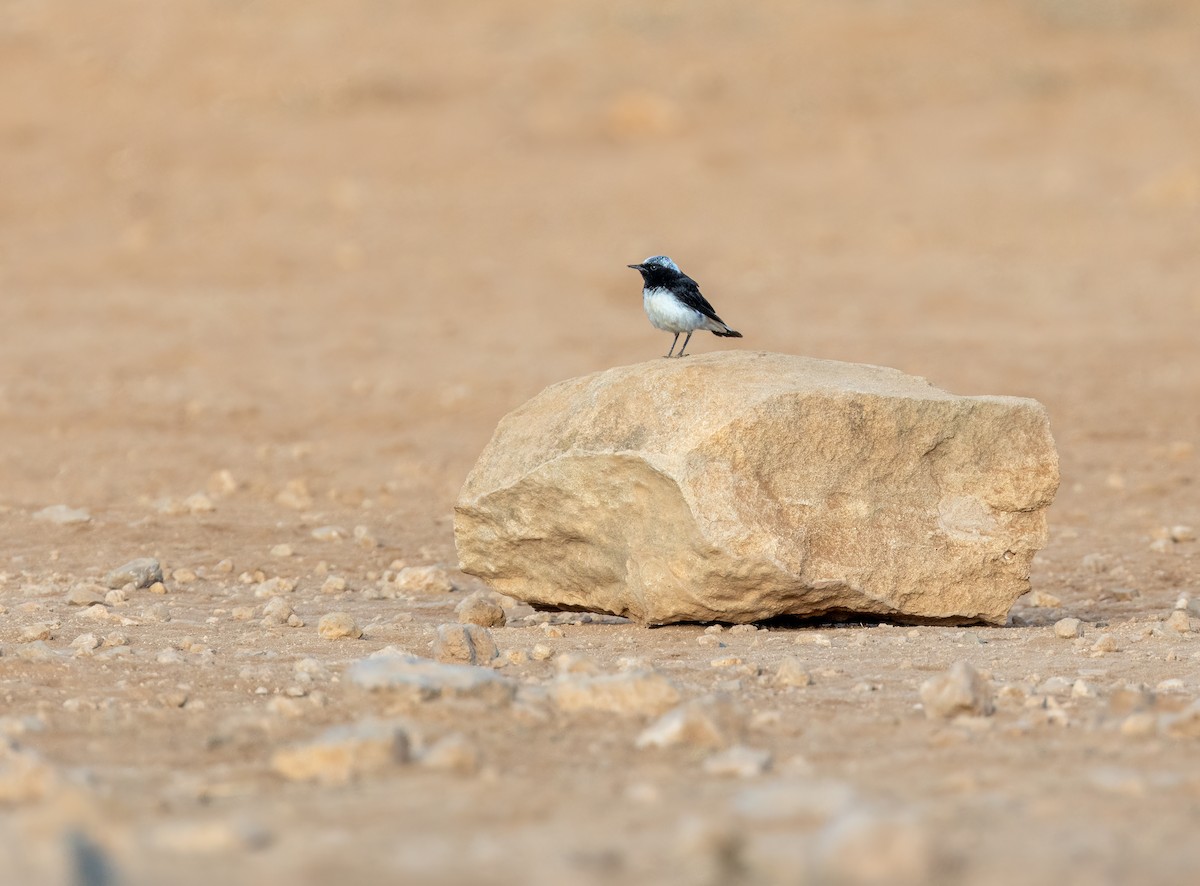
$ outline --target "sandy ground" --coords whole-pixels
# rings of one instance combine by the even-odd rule
[[[48,2],[6,0],[0,15],[0,721],[15,746],[0,763],[0,845],[9,883],[647,882],[1180,883],[1195,877],[1200,784],[1196,729],[1170,719],[1200,697],[1200,639],[1165,622],[1181,595],[1200,596],[1200,542],[1168,538],[1170,526],[1199,526],[1200,360],[1200,9],[1185,0],[1021,0],[1017,2],[585,3]],[[1008,627],[779,626],[702,641],[705,628],[524,621],[494,630],[505,675],[524,686],[520,705],[400,704],[350,685],[345,666],[389,644],[428,655],[436,630],[477,583],[452,571],[456,592],[385,595],[401,565],[455,567],[450,513],[459,486],[500,416],[555,380],[663,354],[669,341],[643,318],[633,262],[658,251],[675,256],[752,348],[896,366],[954,392],[1035,396],[1051,412],[1064,475],[1047,546]],[[706,772],[704,749],[635,750],[644,717],[562,713],[538,699],[564,661],[613,673],[623,658],[653,661],[690,699],[718,690],[734,696],[748,746],[771,753],[768,773],[741,779]],[[459,732],[480,760],[463,775],[415,763],[374,770],[346,787],[287,781],[271,768],[275,751],[369,718],[401,717],[425,746]],[[998,695],[995,715],[953,723],[926,720],[917,688],[960,658],[987,672]],[[90,615],[65,598],[134,556],[159,557],[168,573],[164,594],[135,590]],[[263,625],[259,579],[295,579],[285,598],[304,626]],[[368,629],[360,640],[321,639],[318,619],[339,609]],[[783,689],[770,676],[791,655],[812,673],[811,687]],[[32,515],[57,503],[88,511],[90,522],[57,526]],[[1059,639],[1051,626],[1065,615],[1083,620],[1082,639]],[[89,632],[116,644],[75,656],[74,639]],[[314,538],[322,526],[344,527],[347,539]],[[327,576],[344,578],[347,591],[322,592]],[[707,336],[693,350],[731,346]]]

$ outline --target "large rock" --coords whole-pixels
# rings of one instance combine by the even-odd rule
[[[699,621],[751,622],[781,615],[814,616],[858,613],[908,621],[1003,622],[1014,600],[1028,590],[1031,559],[1047,538],[1044,512],[1058,488],[1058,462],[1044,407],[1028,398],[955,396],[893,369],[754,352],[723,352],[617,368],[556,384],[504,418],[467,480],[456,506],[455,535],[462,567],[502,593],[541,607],[614,613],[649,623]]]

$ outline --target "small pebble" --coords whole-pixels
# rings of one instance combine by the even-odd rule
[[[194,582],[198,579],[196,572],[190,569],[182,568],[172,572],[172,580],[179,584],[189,584]]]
[[[931,719],[940,717],[949,719],[961,715],[987,716],[993,713],[994,707],[990,683],[967,661],[958,661],[945,673],[926,680],[920,687],[920,696],[927,717]]]
[[[1054,631],[1057,637],[1065,639],[1072,639],[1080,636],[1081,632],[1081,620],[1073,617],[1069,617],[1058,620],[1054,625]]]
[[[155,583],[163,581],[163,574],[159,560],[152,558],[140,558],[128,562],[108,573],[105,578],[105,582],[109,588],[121,588],[131,583],[136,589],[146,588]]]
[[[777,685],[787,687],[805,687],[812,684],[812,676],[799,659],[789,656],[782,660],[775,674],[774,681]]]
[[[344,612],[333,612],[322,616],[318,624],[318,633],[321,638],[332,640],[348,638],[356,639],[362,636],[362,632],[351,615]]]
[[[329,542],[338,541],[347,537],[348,533],[345,529],[339,526],[330,525],[316,528],[312,530],[311,537],[319,541]]]
[[[273,546],[270,551],[271,556],[279,558],[285,558],[290,557],[294,554],[291,545],[285,543]]]
[[[320,589],[322,594],[337,594],[343,592],[347,589],[347,583],[344,577],[336,576],[330,576],[325,579]]]
[[[50,625],[43,623],[35,623],[22,628],[20,635],[20,642],[28,643],[53,639],[54,635],[53,631]]]
[[[548,660],[553,656],[553,652],[551,648],[545,644],[538,643],[534,645],[530,653],[530,658],[536,661],[544,661]]]
[[[1171,540],[1178,543],[1194,541],[1196,538],[1196,532],[1193,527],[1186,525],[1175,525],[1170,528],[1169,533]]]
[[[271,598],[263,608],[263,622],[266,624],[285,624],[293,613],[292,607],[287,602],[284,598],[276,596]]]
[[[1119,651],[1119,647],[1114,637],[1109,633],[1103,633],[1097,639],[1091,648],[1093,652],[1101,654],[1109,653]]]
[[[93,633],[86,633],[78,636],[71,642],[70,647],[74,649],[77,656],[89,654],[101,645],[100,639]]]
[[[485,628],[496,627],[502,627],[507,623],[504,609],[482,592],[470,594],[455,607],[455,613],[460,623],[477,625]]]
[[[66,596],[67,605],[86,606],[105,603],[105,595],[100,589],[84,585],[76,585],[69,590]]]
[[[445,663],[457,663],[475,665],[487,665],[498,656],[498,650],[494,640],[487,629],[474,624],[443,624],[438,628],[433,650],[433,659]]]
[[[1191,630],[1191,623],[1189,615],[1186,609],[1175,609],[1166,620],[1166,626],[1179,633],[1189,633]]]
[[[121,605],[126,603],[128,598],[126,592],[122,589],[109,590],[105,595],[104,600],[105,605],[114,606]]]

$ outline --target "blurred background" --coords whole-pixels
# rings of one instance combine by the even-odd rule
[[[913,713],[916,685],[946,655],[1001,662],[1032,689],[1057,668],[1141,702],[1166,675],[1168,704],[1195,698],[1193,633],[1162,639],[1161,625],[1178,596],[1200,594],[1197,544],[1175,543],[1165,528],[1200,526],[1200,5],[1195,0],[0,0],[0,713],[36,713],[44,732],[21,738],[70,775],[93,778],[92,812],[122,866],[160,882],[224,870],[232,882],[368,882],[378,860],[503,869],[542,862],[603,836],[666,871],[677,822],[734,789],[695,768],[631,754],[634,726],[589,725],[565,732],[538,713],[437,715],[481,740],[492,776],[452,783],[432,775],[383,777],[353,789],[306,790],[283,783],[266,769],[271,752],[322,725],[374,714],[379,703],[332,688],[326,708],[277,695],[303,654],[335,674],[370,645],[323,641],[315,622],[335,601],[318,590],[331,570],[351,582],[337,605],[359,606],[378,634],[426,650],[440,610],[355,595],[400,563],[454,567],[452,504],[470,467],[503,415],[551,382],[659,357],[671,338],[649,325],[629,268],[650,254],[668,253],[697,281],[742,339],[694,338],[689,352],[747,348],[894,366],[958,394],[1012,394],[1039,398],[1050,410],[1064,482],[1050,514],[1051,541],[1034,564],[1040,603],[1018,603],[1028,630],[857,631],[858,647],[837,640],[847,671],[818,671],[817,695],[787,709],[820,773],[855,782],[865,795],[922,803],[932,841],[951,860],[940,882],[1185,882],[1195,873],[1193,744],[1118,733],[1107,699],[1027,730],[1028,703],[979,741]],[[68,624],[47,663],[25,662],[13,642],[20,622],[68,617],[67,587],[152,554],[170,567],[172,621],[142,620],[128,669],[70,656]],[[1062,614],[1125,630],[1144,620],[1170,655],[1151,662],[1147,646],[1095,662],[1091,635],[1074,644],[1049,635]],[[270,825],[272,851],[242,852],[257,831],[184,831],[182,854],[144,851],[135,830],[243,812]],[[697,658],[696,629],[603,628],[604,655]],[[260,626],[255,571],[297,580],[306,629]],[[57,838],[53,804],[0,835],[17,848]],[[737,860],[716,831],[686,837],[683,851]],[[569,863],[619,881],[621,856],[581,854]],[[87,509],[87,525],[35,521],[39,508]],[[313,538],[313,527],[362,528],[343,544]],[[485,821],[472,855],[447,835]],[[905,840],[860,854],[886,868]],[[307,880],[292,876],[312,854],[323,866]]]
[[[417,540],[449,554],[447,517],[457,487],[500,416],[552,381],[663,354],[669,341],[642,316],[638,276],[624,265],[659,252],[673,256],[745,338],[732,346],[898,366],[955,392],[1033,395],[1049,405],[1064,458],[1063,514],[1091,512],[1101,500],[1072,500],[1072,490],[1134,488],[1188,474],[1198,432],[1195,330],[1200,319],[1200,7],[1186,0],[807,0],[799,2],[322,2],[223,0],[64,2],[6,0],[0,8],[0,412],[6,428],[0,466],[10,506],[66,499],[111,509],[198,487],[221,467],[267,496],[297,471],[276,453],[301,453],[318,498],[387,503]],[[706,336],[696,352],[732,345]]]

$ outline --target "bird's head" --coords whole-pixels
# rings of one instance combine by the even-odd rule
[[[663,255],[656,255],[645,259],[642,263],[628,265],[628,267],[639,271],[645,281],[649,282],[653,279],[669,279],[680,274],[680,269],[672,259]]]

